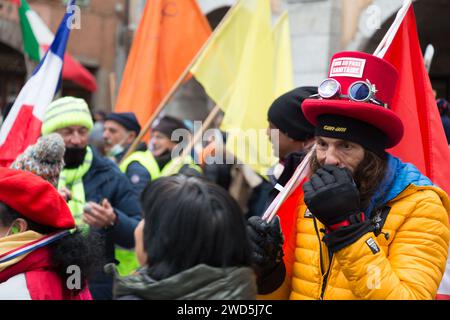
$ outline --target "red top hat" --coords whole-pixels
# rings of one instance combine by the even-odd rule
[[[41,225],[52,227],[56,229],[71,229],[75,227],[75,222],[69,208],[64,199],[52,185],[38,176],[28,172],[4,168],[0,168],[0,201],[16,211],[25,217]]]
[[[395,68],[391,64],[384,60],[369,54],[358,52],[341,52],[334,55],[331,62],[330,69],[329,78],[334,79],[340,84],[341,89],[340,95],[349,95],[349,89],[351,85],[357,81],[368,81],[376,87],[375,98],[390,106],[395,92],[398,78],[398,74]],[[370,124],[378,129],[387,136],[387,143],[386,148],[390,148],[398,144],[403,136],[404,128],[401,119],[391,110],[382,106],[369,102],[360,102],[338,97],[339,98],[321,99],[306,99],[302,104],[302,109],[307,120],[316,126],[318,117],[325,114],[338,115],[356,119]]]

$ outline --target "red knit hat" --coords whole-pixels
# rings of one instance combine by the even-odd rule
[[[75,222],[69,208],[64,199],[50,183],[35,175],[28,172],[4,168],[0,168],[0,201],[30,220],[41,225],[52,227],[58,229],[71,229],[75,227]]]
[[[348,89],[356,81],[368,81],[377,88],[375,95],[377,99],[390,106],[395,93],[398,77],[398,73],[394,67],[386,61],[372,55],[360,52],[341,52],[334,55],[331,62],[329,77],[338,81],[341,87],[341,94],[348,95]],[[343,116],[361,121],[369,124],[376,128],[386,135],[386,148],[390,148],[398,144],[403,136],[404,128],[401,119],[391,110],[370,102],[358,102],[346,99],[333,98],[329,99],[306,99],[302,104],[302,109],[307,120],[315,126],[318,124],[318,117],[322,115],[334,115]]]

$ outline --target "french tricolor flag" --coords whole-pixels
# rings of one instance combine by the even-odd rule
[[[40,136],[42,123],[47,106],[51,103],[60,86],[63,63],[63,59],[70,34],[70,27],[74,12],[70,7],[74,5],[76,0],[69,1],[66,13],[59,27],[54,40],[49,49],[34,71],[32,75],[20,92],[10,112],[4,122],[0,130],[0,166],[9,166],[15,159],[20,154],[30,145],[35,143]]]

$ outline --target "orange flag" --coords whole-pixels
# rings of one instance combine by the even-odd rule
[[[115,108],[115,112],[134,112],[142,126],[149,120],[155,110],[168,92],[199,51],[211,33],[211,29],[206,18],[201,11],[195,0],[153,0],[147,2],[142,19],[135,35],[122,80]]]

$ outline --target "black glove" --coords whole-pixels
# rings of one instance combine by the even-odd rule
[[[266,294],[274,291],[283,283],[285,275],[285,267],[282,259],[283,255],[282,247],[284,239],[277,216],[270,224],[263,220],[257,216],[253,216],[248,219],[247,230],[252,251],[252,260],[254,269],[257,276],[258,292],[261,294]]]
[[[330,165],[324,165],[313,175],[309,181],[303,184],[304,198],[306,204],[308,208],[315,217],[327,227],[330,227],[348,219],[352,216],[356,215],[360,213],[360,201],[359,192],[349,170],[345,168],[340,168]]]
[[[323,238],[323,240],[331,252],[336,252],[345,247],[355,242],[365,234],[374,230],[373,226],[369,220],[365,220],[364,213],[361,212],[360,203],[359,192],[349,170],[330,165],[326,165],[321,168],[312,176],[310,180],[303,185],[304,197],[305,202],[313,215],[327,227],[327,232]]]

